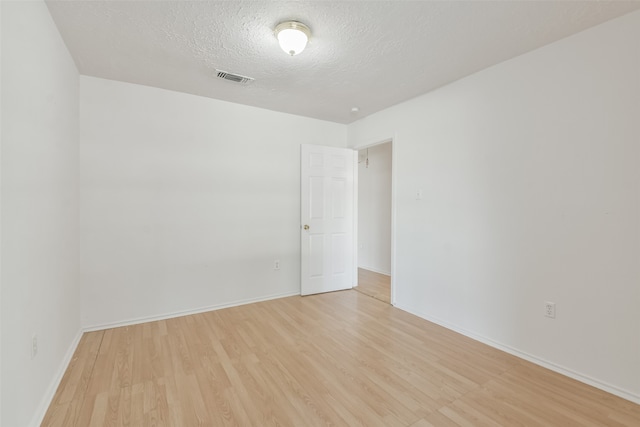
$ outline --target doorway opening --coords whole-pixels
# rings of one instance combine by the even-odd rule
[[[392,170],[393,158],[392,151],[393,147],[391,139],[381,143],[358,149],[358,164],[357,237],[357,254],[358,278],[357,285],[354,289],[359,292],[380,300],[389,304],[393,303],[392,294],[392,233],[393,214],[392,205]]]

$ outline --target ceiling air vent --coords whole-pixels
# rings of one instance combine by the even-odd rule
[[[236,74],[231,73],[226,71],[216,69],[217,75],[217,77],[222,79],[227,80],[238,83],[245,84],[246,84],[254,80],[253,78]]]

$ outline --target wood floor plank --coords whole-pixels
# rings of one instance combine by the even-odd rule
[[[428,422],[424,419],[421,419],[412,424],[408,427],[434,427],[436,426]]]
[[[206,426],[386,426],[396,427],[499,426],[640,426],[640,406],[522,360],[397,309],[360,292],[348,291],[304,297],[292,297],[166,320],[84,334],[41,426],[87,427]]]

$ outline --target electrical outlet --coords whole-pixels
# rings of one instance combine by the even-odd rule
[[[276,270],[280,270],[280,262],[279,260],[275,260],[274,262],[274,266],[273,269]]]
[[[38,352],[38,339],[36,334],[35,333],[32,337],[31,355],[31,359],[33,359],[37,356]]]
[[[556,314],[556,307],[554,302],[545,302],[544,305],[544,315],[547,317],[551,318],[555,318]]]

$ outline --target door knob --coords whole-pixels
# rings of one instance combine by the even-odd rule
[[[303,230],[309,230],[310,227],[308,227],[310,226],[305,224],[303,228],[305,229]]]

